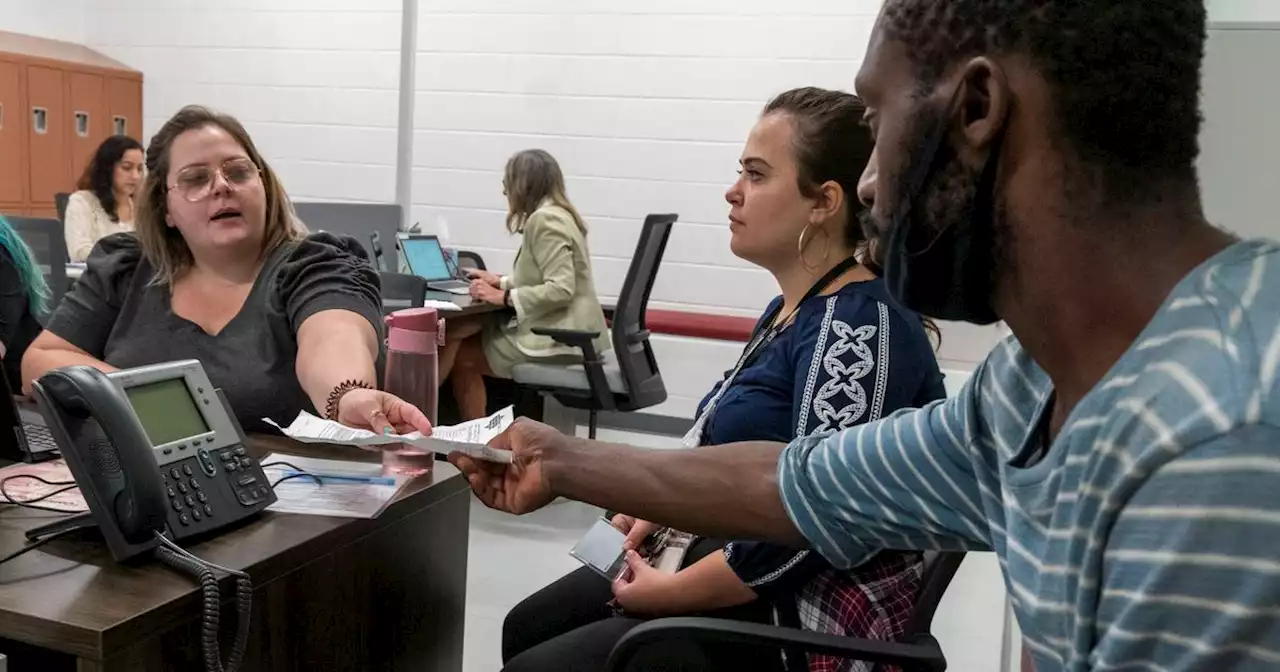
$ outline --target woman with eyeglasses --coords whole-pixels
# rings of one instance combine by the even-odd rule
[[[179,111],[153,138],[146,154],[147,174],[137,201],[136,235],[116,234],[103,238],[89,255],[86,271],[50,318],[47,328],[28,349],[21,366],[24,389],[44,373],[61,366],[84,364],[106,371],[184,359],[199,359],[214,385],[221,388],[246,431],[266,431],[265,417],[286,425],[304,410],[374,431],[430,429],[423,413],[393,396],[377,391],[377,365],[382,353],[381,304],[378,278],[360,245],[351,238],[306,233],[277,177],[260,155],[243,126],[232,117],[194,106]]]

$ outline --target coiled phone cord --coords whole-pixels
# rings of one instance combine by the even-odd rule
[[[156,550],[156,557],[163,563],[174,569],[197,578],[200,582],[203,594],[202,646],[206,672],[235,672],[241,664],[247,645],[252,607],[252,586],[250,578],[245,573],[220,567],[196,557],[157,533],[161,545]],[[220,659],[219,642],[221,596],[217,579],[214,573],[214,569],[223,571],[236,577],[237,591],[237,630],[230,654],[224,666]]]

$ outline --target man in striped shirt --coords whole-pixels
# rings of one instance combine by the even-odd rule
[[[886,277],[899,300],[927,315],[983,323],[1003,318],[1016,335],[995,348],[958,397],[831,436],[801,440],[789,446],[754,444],[683,451],[653,451],[583,442],[522,421],[497,442],[517,457],[510,467],[454,458],[486,504],[520,513],[564,495],[695,532],[811,545],[838,566],[855,566],[880,549],[993,549],[1002,564],[1025,640],[1038,670],[1280,670],[1280,246],[1264,241],[1240,242],[1205,222],[1196,183],[1199,77],[1205,34],[1202,0],[887,0],[856,81],[878,149],[860,190],[887,254]]]

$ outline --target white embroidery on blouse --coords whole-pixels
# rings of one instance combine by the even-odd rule
[[[820,434],[838,431],[854,426],[871,410],[870,420],[878,419],[882,413],[887,379],[888,331],[888,309],[883,303],[878,303],[878,324],[854,327],[833,317],[836,301],[834,296],[828,303],[808,377],[797,436],[808,436],[809,409],[821,424],[811,433]],[[876,377],[873,396],[869,404],[867,392],[861,381],[876,367],[876,357],[868,343],[878,335],[881,364]],[[814,392],[819,373],[825,373],[826,381]],[[853,355],[854,361],[845,364],[849,355]]]
[[[867,421],[872,422],[880,419],[883,415],[890,361],[890,349],[889,345],[890,327],[888,307],[883,303],[878,302],[879,332],[879,356],[874,395],[872,400],[871,411]]]

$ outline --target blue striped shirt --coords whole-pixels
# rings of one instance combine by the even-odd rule
[[[1011,337],[995,349],[957,397],[829,436],[797,440],[779,461],[780,490],[788,513],[812,545],[837,566],[855,566],[877,549],[974,550],[997,552],[1024,636],[1038,671],[1280,670],[1280,345],[1280,247],[1268,241],[1239,242],[1204,263],[1180,282],[1139,337],[1109,372],[1077,405],[1042,458],[1026,467],[1028,456],[1042,452],[1040,422],[1047,417],[1052,388],[1049,379]]]

